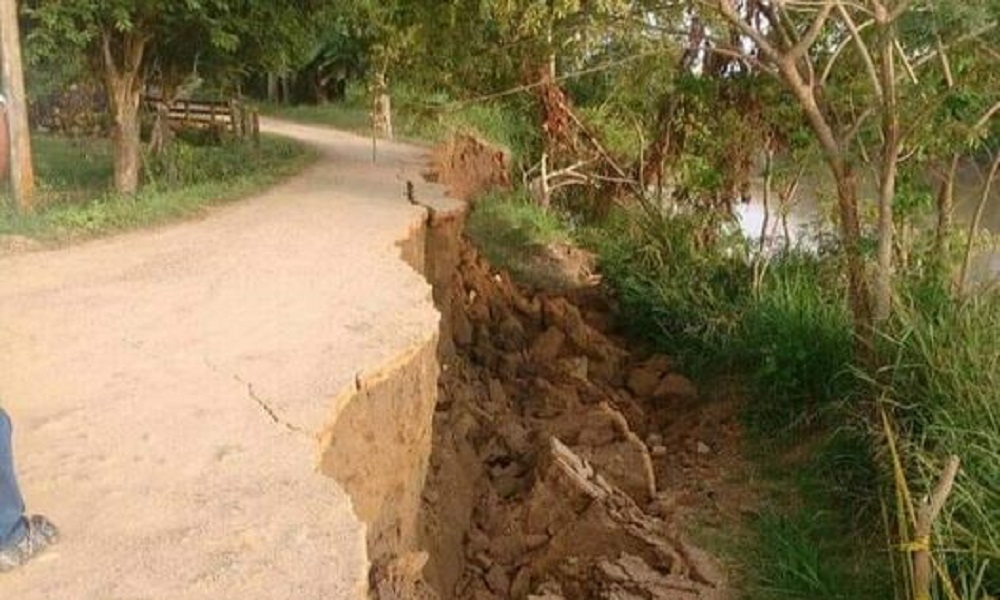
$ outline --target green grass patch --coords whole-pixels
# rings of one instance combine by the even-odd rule
[[[109,191],[112,172],[110,147],[107,140],[61,138],[53,136],[35,136],[34,147],[38,185],[38,207],[34,213],[22,215],[15,212],[7,200],[0,209],[0,234],[19,235],[50,241],[64,241],[148,226],[201,213],[208,206],[243,196],[260,190],[300,171],[318,156],[313,150],[295,141],[264,135],[259,149],[247,144],[233,142],[215,146],[194,146],[178,140],[165,156],[150,159],[146,166],[146,183],[135,197],[124,197]]]
[[[111,180],[113,173],[110,144],[107,140],[88,138],[68,138],[47,134],[34,134],[32,138],[34,164],[40,188],[43,192],[71,192],[106,188]]]
[[[493,193],[476,201],[466,224],[466,233],[494,266],[508,270],[516,280],[526,285],[545,287],[549,282],[550,275],[537,259],[548,245],[568,243],[572,240],[570,227],[560,214],[552,210],[545,210],[526,195],[502,193]]]
[[[688,373],[703,378],[729,371],[737,354],[734,343],[746,305],[751,296],[750,273],[745,261],[743,245],[736,238],[707,246],[699,243],[697,233],[703,225],[697,216],[680,216],[648,215],[637,211],[617,214],[601,226],[587,229],[582,236],[583,243],[598,254],[600,272],[615,294],[620,308],[621,322],[630,334],[679,359]]]
[[[843,296],[835,291],[841,288],[837,269],[806,253],[791,252],[776,257],[760,285],[756,298],[748,302],[737,334],[742,362],[751,382],[752,398],[746,410],[747,423],[759,434],[773,436],[809,428],[830,409],[830,405],[851,395],[858,385],[851,369],[853,358],[853,341],[850,313]]]
[[[870,443],[862,429],[841,429],[801,436],[796,440],[778,441],[757,437],[754,461],[761,465],[768,492],[760,514],[750,519],[739,549],[747,576],[745,597],[751,600],[788,599],[866,600],[891,598],[893,594],[892,574],[880,512],[871,490],[877,489],[879,473],[872,458]],[[869,510],[846,510],[853,506],[867,506]],[[856,504],[858,494],[865,497]]]
[[[811,508],[788,512],[769,509],[752,523],[754,544],[747,554],[751,573],[746,599],[755,600],[791,599],[800,600],[861,600],[892,598],[892,589],[887,587],[891,580],[884,556],[874,556],[867,546],[857,544],[840,521],[838,512]],[[873,560],[887,567],[881,573],[873,569]]]

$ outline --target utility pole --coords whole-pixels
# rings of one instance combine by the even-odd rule
[[[17,0],[0,0],[0,83],[6,102],[10,148],[10,173],[11,189],[17,208],[22,212],[30,211],[33,205],[34,185],[34,173],[32,160],[20,42]]]

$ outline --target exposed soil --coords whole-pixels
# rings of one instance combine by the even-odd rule
[[[457,598],[556,598],[673,599],[727,597],[727,579],[719,563],[689,540],[684,531],[694,514],[700,526],[731,523],[749,504],[736,477],[743,469],[735,401],[703,397],[693,382],[677,371],[673,359],[639,350],[615,333],[612,302],[596,284],[560,292],[528,292],[489,265],[465,240],[445,298],[437,293],[451,343],[443,343],[440,395],[434,426],[434,449],[424,495],[423,544],[430,557],[411,557],[395,566],[397,573],[381,579],[416,582],[381,593],[380,597],[430,597]],[[419,573],[422,567],[427,584],[399,572]]]
[[[473,136],[459,133],[435,148],[432,152],[430,169],[424,175],[428,181],[445,183],[455,198],[470,199],[494,189],[509,189],[511,185],[508,154],[503,150],[482,141]]]

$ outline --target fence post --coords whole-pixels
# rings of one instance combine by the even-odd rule
[[[230,120],[230,126],[234,137],[239,137],[239,128],[240,126],[238,121],[239,115],[239,107],[238,103],[235,99],[231,99],[228,105]]]
[[[252,117],[252,134],[253,140],[255,147],[259,148],[260,144],[260,129],[259,114],[258,110],[254,108],[251,113]]]

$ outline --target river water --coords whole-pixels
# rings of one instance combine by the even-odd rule
[[[829,225],[834,203],[832,198],[820,202],[816,196],[800,192],[797,203],[790,210],[787,218],[789,233],[795,242],[810,246],[816,232]],[[980,231],[994,235],[992,242],[975,256],[973,268],[974,277],[979,280],[1000,280],[1000,180],[993,184],[993,189],[983,215]],[[955,227],[968,228],[974,216],[981,194],[984,176],[966,168],[960,175],[956,184]],[[760,192],[757,188],[750,203],[736,205],[736,211],[744,234],[751,239],[759,240],[764,217],[764,210]],[[780,239],[783,233],[776,207],[777,201],[776,196],[772,202],[768,236]],[[870,201],[874,206],[874,193]]]

